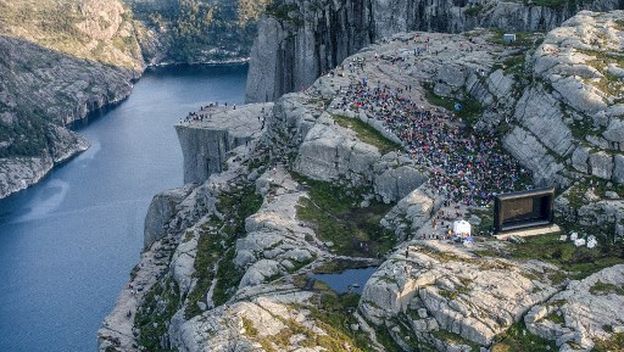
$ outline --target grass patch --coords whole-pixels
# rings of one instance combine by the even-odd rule
[[[521,32],[506,32],[502,30],[497,29],[492,31],[492,35],[488,40],[494,44],[513,47],[531,47],[535,46],[539,43],[539,39],[543,36],[543,33]],[[503,40],[503,35],[506,33],[512,33],[516,34],[516,41],[508,43]],[[560,0],[553,0],[558,1]]]
[[[284,4],[272,3],[267,6],[266,10],[266,14],[279,20],[282,22],[286,22],[291,24],[295,26],[300,26],[303,24],[302,15],[299,10],[297,6],[293,4]]]
[[[508,249],[504,252],[496,252],[496,255],[516,259],[536,259],[548,262],[557,266],[561,269],[569,272],[568,278],[579,280],[603,269],[614,265],[624,263],[624,248],[621,244],[613,245],[604,245],[600,244],[597,248],[591,249],[584,247],[577,247],[570,241],[563,242],[559,241],[559,233],[525,238],[525,243],[519,244],[509,244]],[[491,250],[489,254],[495,254]]]
[[[494,229],[494,219],[492,205],[488,205],[490,206],[479,208],[470,208],[468,218],[471,214],[476,216],[482,221],[477,225],[473,225],[472,233],[476,235],[483,236],[488,236],[492,234]]]
[[[325,342],[322,344],[330,351],[337,351],[344,350],[344,341],[358,350],[365,351],[371,351],[369,336],[361,330],[356,331],[350,328],[351,324],[356,324],[357,322],[352,313],[356,310],[360,297],[359,295],[354,293],[337,295],[332,292],[328,291],[321,295],[318,308],[311,308],[311,316],[316,320],[318,325],[328,333],[328,338],[324,338]]]
[[[557,349],[556,345],[553,341],[549,341],[542,338],[529,332],[526,328],[523,321],[514,324],[504,333],[496,338],[491,350],[493,352],[533,352],[556,351]]]
[[[251,337],[254,337],[258,335],[258,332],[254,325],[252,321],[244,317],[242,318],[243,324],[243,326],[247,335]]]
[[[481,4],[476,4],[469,7],[469,8],[465,10],[465,14],[468,16],[470,16],[474,17],[478,15],[484,10],[484,6]]]
[[[595,342],[594,352],[620,352],[624,351],[624,333],[615,333],[610,339],[606,340],[602,340]]]
[[[322,274],[339,273],[349,269],[360,269],[370,267],[370,263],[365,263],[353,261],[339,259],[337,260],[328,261],[323,263],[319,266],[315,268],[313,272],[316,274]]]
[[[440,295],[450,300],[454,300],[461,294],[467,293],[471,291],[465,286],[459,286],[454,290],[446,290],[442,289],[439,291]]]
[[[393,233],[383,228],[379,223],[392,206],[373,201],[369,207],[364,208],[359,206],[363,198],[364,190],[338,186],[332,183],[313,180],[294,175],[298,182],[307,185],[309,197],[301,200],[297,208],[297,214],[298,218],[310,223],[321,240],[333,242],[332,251],[337,254],[359,257],[381,257],[395,245],[395,237]]]
[[[194,288],[188,295],[188,303],[185,309],[185,317],[189,319],[202,313],[197,303],[203,300],[212,284],[213,280],[217,280],[215,286],[212,299],[216,307],[227,301],[235,291],[243,274],[235,265],[233,261],[235,254],[235,241],[246,234],[244,226],[245,218],[257,212],[262,203],[262,197],[256,193],[254,185],[250,183],[246,183],[237,189],[221,195],[217,206],[219,211],[224,216],[223,220],[213,216],[208,223],[204,224],[198,240],[197,252],[194,264],[195,271],[193,275],[197,282]]]
[[[256,341],[262,346],[265,351],[274,352],[286,350],[291,344],[291,338],[298,335],[302,338],[297,345],[305,348],[320,347],[327,351],[351,351],[355,352],[374,351],[370,346],[371,342],[368,335],[360,330],[354,330],[349,327],[357,322],[352,313],[358,307],[359,295],[353,294],[337,295],[330,291],[323,291],[316,299],[314,306],[292,307],[296,309],[309,309],[315,325],[323,330],[326,334],[321,335],[292,319],[286,319],[278,318],[287,326],[276,335],[257,338]],[[257,337],[257,331],[253,328],[253,324],[244,320],[243,324],[248,336]]]
[[[508,58],[503,62],[503,70],[506,75],[512,75],[516,78],[521,77],[524,73],[524,69],[525,61],[526,57],[524,53],[520,53],[522,54],[515,55]]]
[[[363,142],[375,146],[379,150],[382,155],[392,151],[400,150],[402,146],[384,137],[381,133],[371,126],[356,118],[352,118],[340,115],[333,115],[332,117],[335,122],[342,127],[350,129],[354,131],[359,139]]]
[[[545,319],[553,322],[557,324],[563,325],[565,324],[565,320],[562,315],[557,314],[557,312],[554,312],[543,318]]]
[[[459,117],[465,120],[469,126],[473,126],[477,122],[483,111],[482,105],[475,99],[465,93],[463,99],[458,99],[443,97],[435,94],[432,84],[424,84],[423,87],[425,90],[425,97],[430,104],[443,107],[444,108],[455,113]],[[462,109],[459,111],[455,111],[455,104],[458,103],[462,105]]]
[[[433,331],[432,334],[435,338],[439,340],[444,341],[452,345],[465,345],[470,347],[471,352],[478,352],[480,347],[479,345],[473,342],[468,340],[457,334],[441,329],[442,330]]]
[[[146,296],[144,301],[137,311],[134,322],[140,331],[138,338],[138,342],[145,350],[153,352],[170,352],[174,350],[161,348],[161,338],[167,333],[169,322],[177,310],[180,302],[179,291],[177,286],[174,280],[168,278],[161,282],[157,282],[150,290]]]
[[[624,287],[617,286],[613,284],[609,283],[605,283],[601,281],[597,281],[590,289],[590,292],[595,295],[600,295],[615,294],[619,295],[624,296]]]

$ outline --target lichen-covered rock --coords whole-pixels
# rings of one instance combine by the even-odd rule
[[[222,171],[229,151],[239,146],[248,144],[259,137],[266,113],[272,108],[272,103],[267,104],[255,104],[237,108],[219,107],[210,107],[194,114],[189,122],[185,122],[176,126],[176,130],[181,145],[184,158],[184,183],[203,183],[212,173],[218,173]]]
[[[398,237],[403,240],[407,238],[408,234],[415,233],[424,223],[430,219],[434,212],[435,208],[435,198],[430,195],[423,187],[419,187],[399,201],[383,219],[382,224],[386,227],[394,230]]]
[[[609,341],[615,332],[622,332],[624,325],[622,318],[624,314],[624,265],[616,265],[596,273],[580,281],[572,281],[564,291],[558,293],[545,302],[532,308],[527,314],[524,320],[528,329],[533,333],[550,340],[555,340],[561,351],[589,351],[593,349],[598,341]]]
[[[407,0],[374,0],[337,2],[324,0],[279,0],[274,5],[275,11],[269,11],[258,25],[258,32],[252,50],[246,97],[248,102],[259,102],[272,101],[287,93],[308,87],[322,73],[336,66],[345,58],[372,42],[388,38],[398,33],[418,30],[455,33],[478,28],[500,28],[512,32],[532,32],[552,29],[581,9],[589,9],[597,11],[607,11],[617,9],[620,4],[615,0],[600,0],[573,6],[551,7],[494,0],[474,4],[467,2],[458,3],[450,0],[438,0],[430,2]],[[450,75],[455,79],[464,75]],[[449,65],[449,73],[454,71]]]
[[[187,185],[182,187],[170,190],[157,194],[152,200],[148,209],[144,226],[144,248],[148,248],[154,242],[160,239],[166,234],[167,230],[165,226],[176,213],[176,208],[188,195],[192,189],[191,185]]]
[[[467,344],[474,343],[487,347],[494,337],[504,331],[534,305],[547,299],[558,290],[547,278],[546,274],[558,269],[547,264],[538,262],[520,262],[491,258],[480,258],[459,247],[435,241],[413,241],[404,244],[385,262],[366,284],[359,307],[363,315],[376,325],[393,327],[397,322],[407,328],[398,336],[402,339],[413,337],[434,344],[439,340],[438,330],[445,330],[466,340]]]

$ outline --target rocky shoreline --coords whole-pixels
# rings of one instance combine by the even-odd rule
[[[366,47],[314,82],[308,90],[283,96],[274,103],[200,110],[176,127],[183,150],[186,186],[156,195],[146,218],[145,252],[111,312],[98,333],[100,351],[365,351],[516,351],[528,345],[539,351],[608,351],[623,347],[624,313],[610,304],[624,298],[622,246],[623,190],[613,164],[602,160],[619,158],[611,137],[622,135],[606,126],[619,124],[619,80],[609,80],[622,66],[624,12],[595,13],[584,11],[546,34],[535,33],[506,45],[496,31],[478,30],[456,34],[416,32],[401,33]],[[556,201],[557,220],[564,233],[513,242],[502,242],[490,237],[492,217],[489,205],[454,197],[453,178],[444,178],[448,165],[431,163],[443,149],[449,158],[462,154],[474,134],[502,141],[498,156],[510,155],[533,175],[532,180],[515,180],[514,187],[555,182],[564,191]],[[322,282],[311,279],[313,272],[341,273],[345,268],[377,266],[361,293],[337,294]],[[451,215],[469,219],[478,235],[473,246],[458,244],[441,235]],[[437,151],[410,138],[420,128],[430,127],[413,113],[428,115],[438,129],[454,131]],[[558,237],[574,231],[599,237],[600,249],[578,248]],[[587,158],[580,158],[574,150],[591,145]],[[499,178],[475,177],[476,182],[498,182]],[[579,123],[607,128],[577,128]],[[489,170],[474,169],[471,174],[482,175]],[[453,113],[457,102],[467,109]],[[485,184],[481,192],[492,192]]]
[[[119,0],[104,3],[93,0],[81,2],[56,3],[43,1],[39,4],[20,3],[12,4],[0,4],[3,13],[0,17],[0,48],[4,54],[0,62],[0,135],[0,199],[5,198],[40,181],[55,167],[88,148],[88,141],[71,130],[69,126],[93,113],[121,103],[130,95],[134,84],[148,68],[174,64],[162,51],[169,48],[159,43],[165,35],[135,19],[125,3]],[[221,60],[206,56],[190,57],[179,63],[206,64],[247,63],[248,57],[238,57],[233,54]],[[41,13],[49,22],[67,22],[67,26],[58,28],[47,22],[41,23],[20,16],[36,16]],[[140,15],[147,18],[150,11],[165,11],[157,6]],[[37,26],[46,26],[53,29],[43,30]],[[140,6],[141,0],[129,4]]]

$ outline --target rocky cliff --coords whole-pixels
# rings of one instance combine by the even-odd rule
[[[82,1],[78,2],[24,1],[18,2],[0,1],[0,49],[3,54],[0,58],[0,154],[0,198],[25,188],[41,179],[53,166],[87,148],[87,141],[63,127],[84,117],[90,112],[111,104],[118,103],[130,94],[132,83],[142,72],[143,62],[131,16],[121,2]]]
[[[600,178],[588,170],[573,172],[570,153],[554,159],[563,167],[550,169],[540,160],[522,158],[520,141],[509,143],[517,127],[533,133],[538,151],[547,146],[554,133],[567,130],[552,121],[558,114],[529,114],[532,109],[552,111],[551,99],[562,108],[581,102],[601,117],[620,103],[604,95],[603,105],[592,98],[600,87],[578,90],[575,101],[555,82],[579,78],[579,72],[590,72],[585,61],[603,57],[605,68],[617,73],[620,63],[608,61],[619,52],[623,11],[604,13],[583,12],[547,34],[522,37],[515,43],[505,44],[497,31],[478,30],[460,34],[404,33],[367,47],[304,91],[283,96],[274,103],[226,110],[211,108],[193,114],[191,121],[177,127],[187,156],[185,167],[197,183],[156,196],[146,223],[146,250],[98,334],[101,351],[285,351],[523,351],[528,346],[537,351],[607,351],[624,349],[622,310],[609,304],[624,298],[622,229],[624,188],[610,177]],[[490,237],[492,224],[491,195],[495,192],[521,189],[547,180],[557,181],[564,192],[556,199],[557,221],[563,229],[560,234],[503,242]],[[447,227],[458,217],[469,219],[477,236],[475,244],[460,244],[446,237]],[[375,266],[373,275],[344,292],[325,283],[321,273],[334,273],[340,283],[355,279],[346,270]],[[576,247],[569,239],[573,232],[586,240],[590,234],[599,240],[598,248]],[[245,142],[228,145],[225,130],[237,135],[245,124]],[[581,140],[594,139],[589,130],[579,130],[562,152]],[[193,134],[217,136],[215,144],[202,144]],[[585,84],[598,84],[598,77],[579,81]],[[573,51],[583,42],[588,52]],[[540,88],[551,78],[552,88]],[[194,157],[192,148],[197,148],[202,157]],[[210,160],[224,160],[215,166]]]
[[[252,42],[256,32],[256,22],[269,0],[242,0],[238,1],[218,0],[124,0],[132,9],[135,16],[141,23],[145,30],[140,32],[139,39],[146,61],[151,64],[192,63],[207,63],[241,61],[248,59]]]
[[[333,68],[345,58],[373,41],[388,37],[395,33],[416,30],[457,33],[479,27],[492,28],[513,32],[532,32],[552,29],[582,9],[605,11],[624,7],[622,0],[602,0],[590,2],[556,1],[513,2],[503,1],[455,1],[373,0],[340,2],[319,0],[293,1],[284,0],[274,2],[258,25],[258,34],[253,47],[246,97],[248,102],[273,101],[285,93],[300,90],[307,87],[321,74]]]

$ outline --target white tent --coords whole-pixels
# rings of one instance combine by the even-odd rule
[[[590,235],[587,240],[587,248],[591,249],[595,248],[598,244],[598,242],[595,236],[591,235]]]
[[[453,235],[456,236],[463,237],[467,237],[471,236],[471,224],[464,220],[458,220],[453,223]]]

